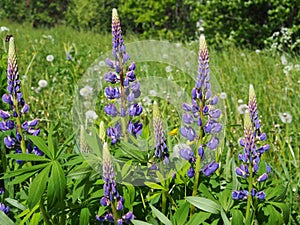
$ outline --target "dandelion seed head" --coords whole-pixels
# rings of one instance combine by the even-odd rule
[[[38,84],[40,88],[44,88],[47,87],[48,83],[46,80],[39,80]]]
[[[172,72],[172,67],[170,66],[166,66],[165,71],[168,73]]]
[[[98,116],[95,111],[92,110],[88,110],[85,114],[87,120],[90,121],[96,120],[98,117]]]
[[[242,105],[238,106],[238,110],[239,114],[243,115],[244,114],[248,111],[248,106],[245,104],[240,104]]]
[[[80,89],[80,95],[84,97],[88,96],[89,95],[93,92],[93,88],[87,85],[87,86],[84,87]]]
[[[238,104],[242,104],[243,102],[243,100],[242,99],[238,99],[237,103],[238,101]]]
[[[227,94],[225,92],[221,92],[219,97],[222,99],[226,99],[227,98]]]
[[[279,113],[279,116],[282,122],[285,123],[291,123],[292,121],[292,115],[291,114],[287,112],[282,112],[284,113]]]
[[[46,59],[48,62],[52,62],[54,60],[54,56],[52,55],[47,55]]]
[[[282,55],[280,59],[281,59],[282,66],[283,65],[287,65],[287,63],[288,63],[286,58],[285,55]]]

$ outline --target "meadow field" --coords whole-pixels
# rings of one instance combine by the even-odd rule
[[[25,117],[28,122],[38,118],[39,138],[27,136],[44,154],[29,156],[24,152],[15,155],[16,149],[9,147],[1,140],[1,188],[0,224],[100,224],[105,222],[101,216],[106,215],[105,220],[115,224],[122,224],[115,215],[117,199],[113,205],[99,203],[105,194],[102,177],[102,148],[108,144],[112,155],[122,161],[113,163],[119,192],[124,198],[124,213],[128,211],[134,213],[134,220],[130,220],[128,213],[123,216],[123,224],[132,223],[137,225],[152,224],[300,224],[300,120],[298,115],[300,107],[300,58],[297,54],[276,51],[269,49],[244,49],[227,46],[222,49],[213,49],[208,46],[212,95],[218,96],[218,106],[222,111],[220,118],[222,126],[217,150],[207,156],[207,160],[215,159],[219,166],[215,174],[207,176],[200,174],[198,187],[193,188],[196,179],[186,176],[189,166],[183,159],[179,167],[175,162],[176,148],[179,142],[186,142],[179,131],[182,126],[182,99],[190,102],[191,92],[197,78],[199,42],[172,43],[165,40],[150,41],[130,33],[123,36],[131,61],[135,62],[134,70],[137,80],[141,80],[140,95],[137,101],[143,108],[143,113],[137,113],[143,125],[143,130],[138,138],[126,137],[119,143],[111,145],[104,130],[116,122],[118,118],[112,118],[104,111],[105,105],[116,102],[107,98],[105,75],[111,69],[105,64],[106,55],[111,56],[112,38],[110,33],[81,32],[62,26],[49,29],[33,29],[26,23],[22,25],[1,20],[0,25],[9,29],[0,31],[1,44],[0,51],[1,96],[7,92],[7,65],[9,44],[5,40],[7,34],[12,34],[15,42],[20,83],[24,99],[30,107]],[[264,183],[254,183],[258,189],[264,189],[266,196],[262,199],[255,199],[246,207],[247,200],[234,200],[233,191],[243,187],[248,188],[248,184],[237,176],[236,167],[240,165],[239,154],[243,152],[239,139],[244,136],[244,119],[249,99],[249,87],[252,83],[255,90],[260,128],[266,135],[266,140],[262,138],[256,145],[269,144],[268,148],[260,158],[260,165],[269,165],[268,178]],[[155,178],[136,183],[129,177],[138,175],[132,171],[143,165],[148,168],[154,155],[156,137],[152,130],[157,121],[152,119],[154,111],[154,118],[159,119],[165,143],[168,147],[168,156],[173,167],[159,175],[150,175]],[[105,213],[111,206],[114,216],[110,219]],[[12,131],[5,131],[0,134],[2,140]],[[2,102],[0,109],[8,111],[9,107]],[[154,110],[153,105],[158,105],[158,110]],[[5,206],[11,209],[5,213]],[[144,55],[149,53],[149,59]],[[265,169],[260,169],[263,174]]]

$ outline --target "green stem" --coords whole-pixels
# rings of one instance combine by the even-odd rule
[[[248,182],[249,182],[248,191],[247,207],[246,210],[246,221],[248,221],[250,214],[250,208],[252,204],[252,196],[251,192],[253,187],[253,177],[252,166],[250,162],[249,169],[250,172]],[[252,220],[251,223],[249,224],[252,224]]]
[[[196,165],[195,169],[194,182],[192,194],[192,196],[196,196],[199,184],[200,168],[201,162],[201,158],[199,155],[196,160]],[[197,144],[196,153],[198,156],[198,152],[197,152],[202,143],[203,135],[203,128],[201,125],[199,131],[199,136]],[[204,100],[201,100],[200,103],[200,117],[203,122],[204,115],[203,114],[203,110]],[[195,210],[195,206],[193,205],[191,205],[190,210],[190,219],[193,215]]]
[[[120,71],[119,75],[120,75],[121,95],[121,110],[124,109],[125,111],[125,102],[126,104],[125,97],[124,79],[123,65],[122,62],[122,58],[121,54],[117,54],[119,61]],[[122,128],[122,132],[124,139],[126,142],[128,141],[126,127],[126,121],[124,117],[121,118]]]
[[[40,204],[40,210],[43,216],[45,224],[47,225],[51,225],[49,218],[49,217],[44,206],[44,202],[42,197],[41,199],[40,202],[39,206]]]
[[[115,201],[111,203],[111,206],[114,219],[114,224],[117,225],[118,225],[118,219],[119,219],[117,211],[115,206],[116,202],[117,201]]]
[[[162,194],[162,212],[165,216],[166,215],[166,211],[167,199],[167,195],[166,191],[163,191]]]

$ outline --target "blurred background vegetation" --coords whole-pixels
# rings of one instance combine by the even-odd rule
[[[239,47],[258,48],[272,47],[282,51],[299,52],[300,48],[300,7],[299,0],[254,0],[244,1],[202,0],[198,1],[192,0],[98,0],[0,0],[0,20],[6,19],[16,22],[28,22],[34,27],[53,27],[61,24],[75,28],[81,31],[91,30],[98,33],[110,31],[110,24],[111,9],[114,7],[118,9],[124,31],[139,34],[146,38],[162,38],[170,40],[190,41],[198,38],[197,32],[204,32],[210,45],[218,48],[234,44]]]

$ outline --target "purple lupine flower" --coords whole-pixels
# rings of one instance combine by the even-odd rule
[[[198,64],[198,73],[196,81],[191,93],[192,98],[191,100],[191,104],[183,103],[182,107],[184,111],[182,118],[184,125],[180,129],[181,135],[191,142],[195,141],[202,144],[197,147],[198,153],[196,157],[201,157],[202,161],[204,159],[205,151],[215,150],[219,146],[219,141],[217,134],[221,132],[223,126],[218,121],[221,115],[221,110],[216,108],[215,107],[218,102],[218,97],[212,93],[210,82],[209,55],[205,40],[204,35],[200,35],[200,39]],[[202,171],[204,175],[209,176],[217,170],[219,166],[219,164],[215,162],[211,162],[206,165]],[[186,150],[182,151],[183,158],[190,160],[186,157]],[[203,137],[211,134],[212,137],[203,139]],[[198,134],[195,130],[199,130],[203,131]],[[189,172],[189,176],[193,173]],[[197,174],[200,171],[196,171]]]
[[[10,211],[10,207],[5,205],[6,204],[0,203],[0,210],[4,212],[6,214],[8,214]]]
[[[8,112],[0,109],[0,117],[3,119],[0,123],[0,130],[3,131],[9,130],[13,131],[9,135],[4,138],[4,143],[6,147],[10,149],[15,148],[16,153],[31,153],[31,151],[28,152],[25,147],[30,141],[26,139],[26,134],[35,135],[39,135],[40,131],[39,129],[35,129],[38,123],[38,119],[34,119],[30,121],[22,121],[23,115],[29,111],[29,105],[25,101],[22,94],[21,89],[18,71],[17,60],[15,49],[14,39],[12,35],[8,35],[5,41],[9,42],[8,61],[7,75],[8,83],[7,89],[8,93],[5,93],[2,97],[3,102],[9,105],[10,111]],[[39,149],[39,155],[43,155],[43,154]],[[23,161],[17,160],[17,163],[21,163]],[[21,126],[16,124],[21,122]]]
[[[112,139],[112,144],[115,144],[123,135],[123,137],[127,136],[126,131],[136,137],[137,134],[141,134],[142,128],[142,124],[137,121],[133,121],[133,117],[139,116],[142,112],[142,107],[134,101],[141,95],[140,89],[140,84],[137,82],[135,73],[136,65],[133,61],[126,69],[125,64],[130,58],[128,52],[127,54],[122,34],[121,26],[119,17],[116,9],[112,9],[112,54],[114,58],[113,60],[108,58],[106,62],[109,67],[115,70],[109,72],[104,75],[104,78],[108,83],[116,85],[115,87],[110,86],[105,88],[105,93],[106,97],[110,100],[116,99],[120,99],[121,105],[119,108],[112,103],[104,107],[104,110],[106,114],[112,117],[119,115],[121,116],[122,126],[127,123],[127,129],[121,127],[121,132],[116,135],[109,135]],[[129,121],[124,123],[126,115],[129,115]],[[112,126],[109,133],[114,134],[114,127]],[[119,138],[114,138],[117,136]]]
[[[169,162],[169,156],[168,147],[166,143],[166,139],[164,135],[163,122],[161,118],[158,105],[156,101],[153,104],[153,128],[154,134],[155,150],[154,154],[156,159],[163,160],[164,164],[168,164]]]
[[[4,192],[4,188],[2,187],[0,187],[0,194],[1,196]]]
[[[256,140],[262,141],[266,140],[266,134],[260,131],[260,123],[258,119],[258,114],[256,98],[253,86],[250,84],[249,93],[249,101],[248,105],[249,111],[245,113],[244,126],[244,137],[239,141],[241,146],[244,148],[244,152],[238,155],[238,159],[243,163],[238,167],[236,169],[236,174],[241,177],[245,179],[249,182],[248,178],[250,177],[253,184],[249,184],[249,191],[252,186],[256,187],[256,182],[262,183],[268,179],[268,175],[271,171],[271,169],[266,163],[265,166],[266,172],[259,174],[260,168],[260,158],[263,153],[270,149],[270,145],[268,144],[258,147],[256,144]],[[265,200],[265,194],[263,190],[257,191],[252,187],[251,194],[252,196],[257,198],[260,200]],[[244,199],[242,198],[237,198],[238,191],[233,191],[232,194],[233,199]],[[255,179],[253,183],[252,178],[256,178]],[[259,185],[260,189],[263,186]],[[252,170],[249,169],[252,168]]]
[[[105,212],[104,215],[98,216],[100,215],[96,215],[96,219],[101,222],[105,222],[106,221],[110,223],[114,223],[115,219],[113,213],[118,213],[117,214],[118,217],[120,211],[123,211],[124,207],[124,199],[119,193],[117,189],[117,184],[115,180],[115,176],[114,171],[112,160],[108,147],[108,144],[105,142],[103,145],[103,166],[102,164],[103,172],[103,179],[104,183],[103,187],[104,191],[104,196],[101,198],[100,203],[103,206],[109,207],[108,211]],[[130,223],[133,218],[134,220],[134,214],[133,216],[132,212],[128,212],[121,218],[117,219],[118,224],[123,224],[123,222],[128,223]],[[115,207],[116,212],[111,207]]]

